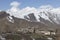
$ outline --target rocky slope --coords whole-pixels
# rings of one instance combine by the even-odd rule
[[[26,19],[17,18],[13,16],[11,16],[7,13],[3,11],[1,12],[0,13],[0,32],[12,32],[16,31],[21,28],[32,28],[32,27],[40,29],[46,29],[50,28],[50,27],[40,22],[35,22],[24,20]],[[31,18],[31,20],[32,20],[32,19]],[[35,20],[35,19],[34,18],[34,20]]]
[[[21,28],[36,28],[36,29],[42,29],[42,30],[56,30],[56,29],[60,29],[60,25],[55,23],[51,18],[50,20],[52,20],[52,22],[51,21],[45,20],[44,18],[41,17],[39,18],[40,21],[37,21],[33,13],[29,14],[28,17],[27,16],[24,16],[25,19],[18,18],[13,16],[10,16],[9,13],[6,13],[5,11],[2,11],[0,12],[0,32],[15,32],[15,31],[18,31],[19,29],[21,29]],[[53,23],[52,23],[53,22]],[[33,29],[32,30],[33,30]]]

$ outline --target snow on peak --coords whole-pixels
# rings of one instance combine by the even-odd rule
[[[20,9],[19,6],[19,2],[13,2],[9,5],[13,6],[11,8],[7,10],[8,14],[9,12],[11,16],[12,15],[16,17],[25,19],[24,16],[26,16],[30,14],[31,13],[33,13],[36,18],[36,20],[40,22],[39,18],[42,17],[44,19],[52,22],[51,19],[54,21],[58,21],[55,23],[60,22],[57,20],[60,20],[60,15],[59,17],[60,13],[60,7],[56,8],[55,8],[50,5],[43,5],[37,8],[33,7],[30,7],[28,6],[24,8]],[[57,16],[56,17],[56,15],[57,15]],[[55,18],[56,18],[56,19],[55,20]]]
[[[9,22],[14,23],[14,19],[10,16],[7,17],[7,18]]]

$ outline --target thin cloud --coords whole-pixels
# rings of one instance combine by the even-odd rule
[[[10,4],[10,5],[14,7],[17,7],[21,4],[19,2],[15,1]]]

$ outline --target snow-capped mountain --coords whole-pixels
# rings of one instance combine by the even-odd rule
[[[35,28],[48,29],[49,27],[47,25],[44,24],[39,22],[33,22],[35,20],[35,16],[32,14],[33,19],[32,18],[30,20],[33,20],[33,21],[29,21],[21,18],[16,18],[17,17],[11,16],[8,13],[4,12],[4,11],[0,12],[0,32],[14,32],[20,29],[20,28],[32,28],[35,27]],[[29,16],[31,16],[30,14]],[[34,19],[34,20],[33,19]]]
[[[41,22],[41,19],[39,18],[43,18],[43,19],[48,21],[52,23],[60,24],[60,14],[59,10],[60,10],[59,8],[54,8],[48,5],[49,6],[40,6],[42,7],[35,9],[37,8],[31,7],[27,7],[23,9],[19,10],[21,9],[14,7],[13,9],[13,6],[10,10],[6,11],[11,15],[16,16],[14,17],[25,19],[29,21],[36,22]]]
[[[51,12],[45,11],[39,11],[41,12],[37,13],[37,15],[34,13],[32,13],[25,15],[24,16],[25,19],[29,20],[35,22],[33,21],[37,22],[41,22],[42,21],[41,18],[45,20],[50,21],[52,23],[60,24],[60,17],[59,16],[60,14],[56,14]]]
[[[47,14],[44,13],[46,12],[40,12],[39,15],[35,15],[34,13],[30,13],[26,15],[22,16],[25,18],[18,18],[14,16],[12,16],[7,13],[3,11],[1,12],[0,13],[0,27],[1,29],[0,30],[4,32],[8,31],[8,32],[13,30],[13,32],[21,28],[32,28],[32,27],[40,29],[46,29],[44,30],[49,29],[49,30],[52,29],[53,30],[60,29],[60,24],[58,24],[52,19],[56,16],[54,14],[54,16],[50,14],[48,14],[52,16],[48,16]],[[45,19],[43,15],[42,17],[42,15],[41,13],[42,13],[47,17],[49,17]],[[56,17],[59,22],[60,20]],[[49,11],[48,13],[50,13]],[[36,17],[37,16],[39,17]],[[40,15],[40,14],[41,14],[41,15]]]

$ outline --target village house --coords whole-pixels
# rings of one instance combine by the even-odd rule
[[[37,35],[38,34],[49,35],[56,35],[56,33],[54,32],[55,31],[51,32],[47,30],[36,30]]]

